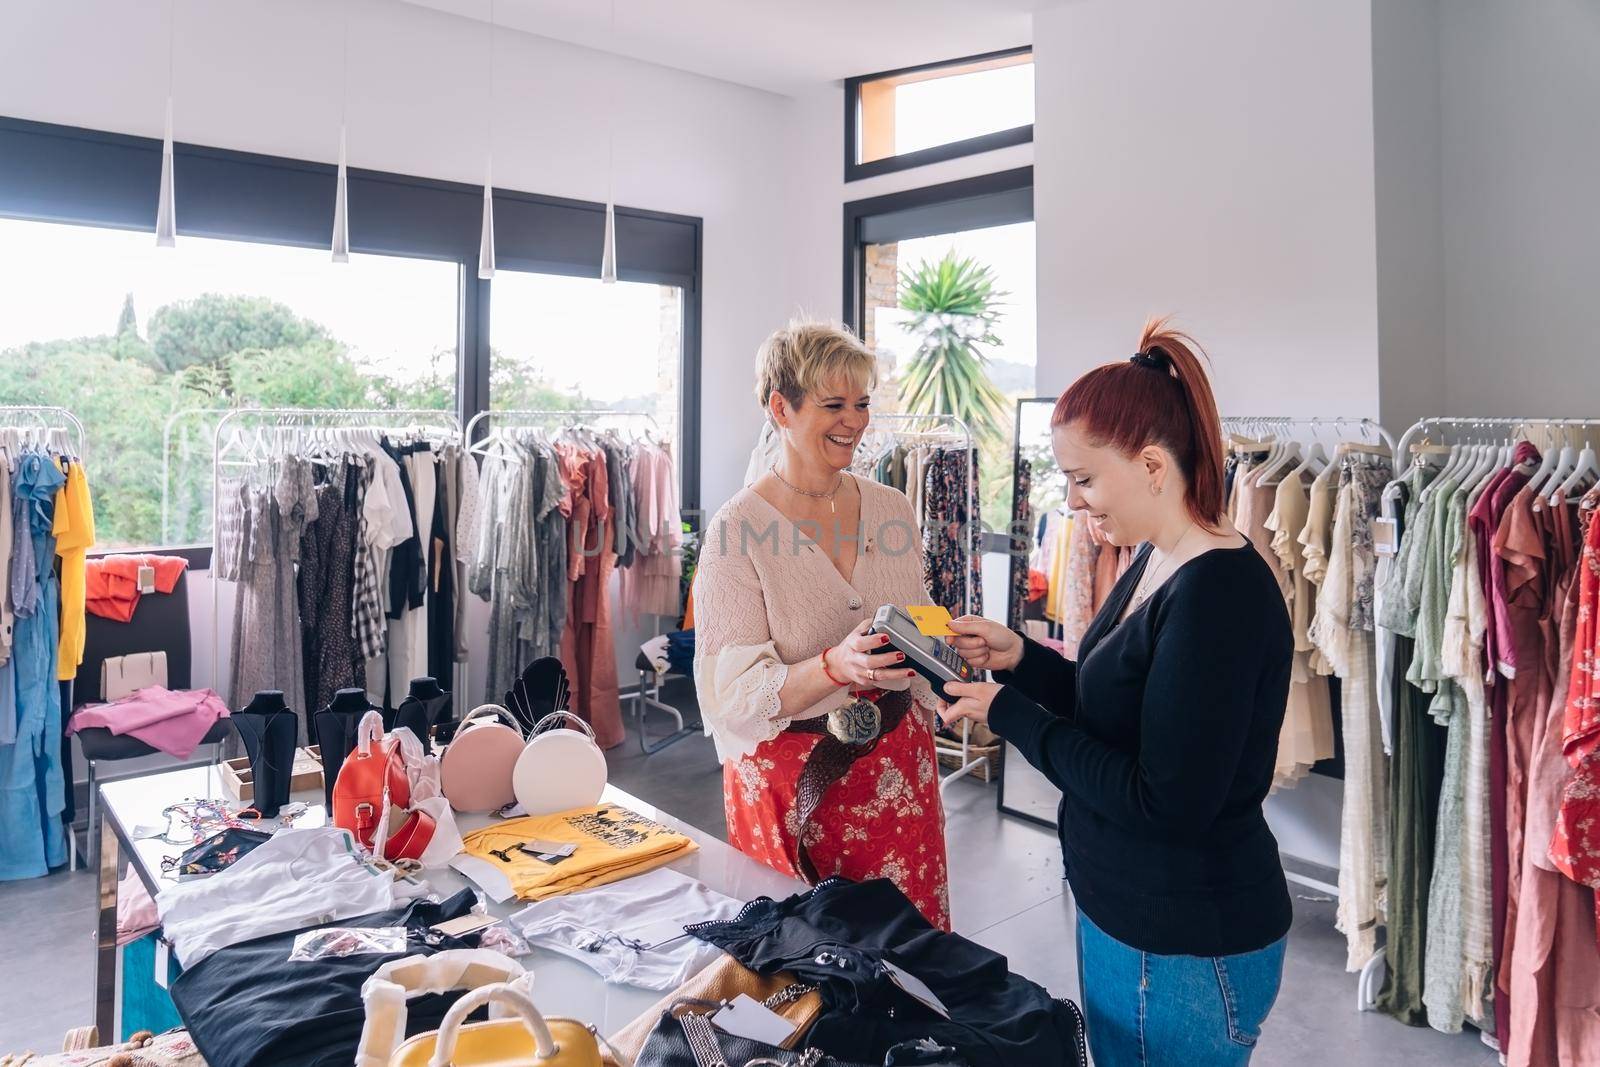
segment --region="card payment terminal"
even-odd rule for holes
[[[875,613],[869,633],[887,635],[893,648],[905,654],[907,664],[926,678],[941,699],[947,699],[943,687],[944,681],[971,682],[979,679],[979,673],[940,638],[924,635],[909,614],[895,604],[885,604]]]

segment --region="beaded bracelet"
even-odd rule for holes
[[[840,687],[846,686],[848,683],[840,680],[834,677],[829,669],[826,657],[834,646],[831,646],[824,650],[819,657],[823,673],[833,685]]]

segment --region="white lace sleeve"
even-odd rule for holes
[[[782,717],[780,692],[787,677],[788,666],[779,660],[771,641],[758,646],[725,646],[715,653],[696,655],[694,674],[700,711],[707,730],[713,737],[720,761],[726,761],[748,755],[762,743],[777,737],[786,728],[787,720]]]

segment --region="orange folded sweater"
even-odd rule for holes
[[[170,594],[187,565],[187,560],[181,557],[138,554],[134,555],[110,555],[86,560],[86,609],[99,616],[121,622],[130,622],[139,602],[138,572],[141,567],[149,566],[154,570],[156,591]]]

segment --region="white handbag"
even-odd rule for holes
[[[166,687],[168,682],[168,667],[166,651],[153,651],[108,658],[102,661],[100,681],[102,700],[108,702],[119,700],[141,689],[151,686]]]
[[[512,788],[518,803],[528,815],[543,815],[593,806],[599,803],[607,782],[607,764],[603,753],[594,740],[592,731],[585,721],[570,712],[558,711],[546,716],[534,725],[533,733],[516,762],[512,775]],[[545,729],[564,718],[578,724],[582,732],[569,729]]]

